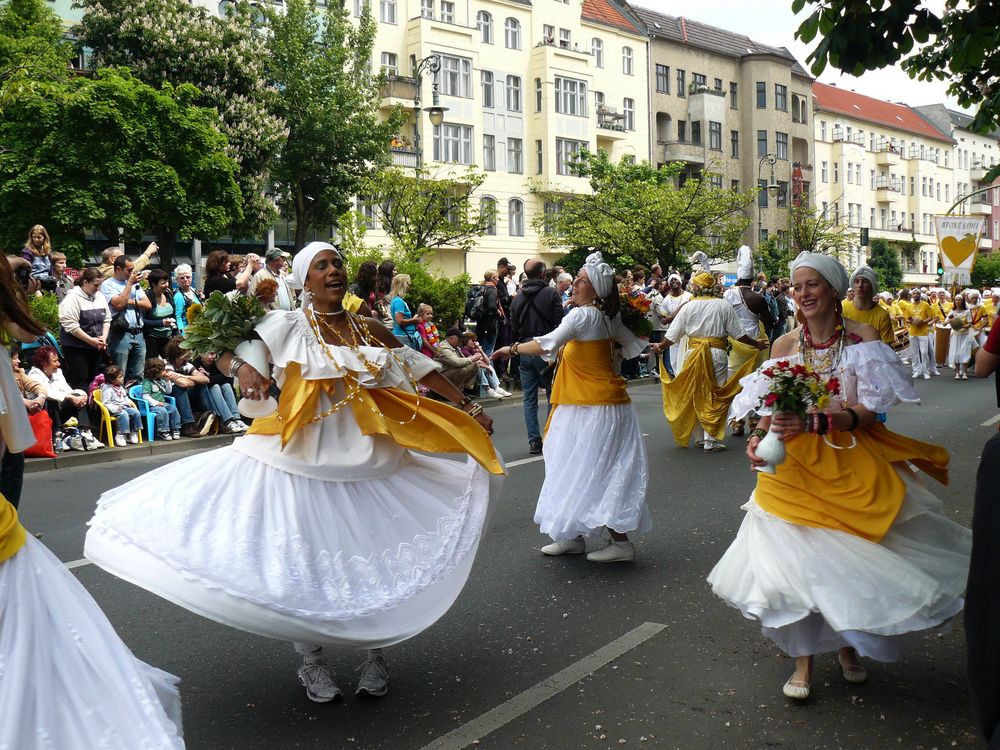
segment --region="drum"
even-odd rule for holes
[[[936,342],[935,359],[936,363],[940,366],[946,364],[949,348],[951,327],[943,324],[939,324],[935,328]]]

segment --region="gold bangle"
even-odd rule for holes
[[[480,404],[476,403],[466,412],[470,417],[475,417],[484,412],[483,408]]]
[[[518,343],[514,341],[509,347],[509,352],[511,356],[517,356],[518,347]]]

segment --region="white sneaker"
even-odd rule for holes
[[[124,434],[115,434],[114,443],[116,447],[125,447],[127,444]]]
[[[181,438],[181,434],[179,430],[173,430],[171,434],[173,440],[180,440]]]
[[[486,394],[489,398],[501,399],[504,397],[499,392],[493,389],[487,389]]]
[[[87,450],[84,445],[84,441],[80,435],[75,435],[66,438],[64,442],[66,449],[77,451],[83,451]]]
[[[925,380],[929,380],[931,377],[931,375],[927,373],[926,372],[923,376],[924,381]]]
[[[240,419],[237,419],[236,421],[239,429],[243,432],[249,431],[249,425],[248,425]]]
[[[629,541],[618,542],[612,541],[605,547],[587,555],[587,560],[593,562],[630,562],[634,560],[635,556],[635,549],[633,543]]]
[[[920,374],[916,372],[915,371],[912,375],[912,379],[918,379],[920,376]]]
[[[133,445],[139,443],[139,437],[138,432],[132,432],[129,436],[128,442]]]
[[[502,397],[510,397],[514,394],[502,388],[497,388],[499,389],[496,389],[498,393],[500,393]]]
[[[541,548],[541,552],[546,555],[553,556],[557,556],[567,554],[583,554],[586,550],[585,540],[581,535],[573,539],[558,541],[547,545]]]
[[[324,703],[333,701],[342,697],[343,693],[334,681],[332,672],[325,666],[319,663],[303,664],[298,670],[298,678],[301,684],[305,687],[307,696],[311,700],[318,703]]]
[[[81,434],[86,450],[102,449],[106,446],[94,437],[90,431],[83,431]]]

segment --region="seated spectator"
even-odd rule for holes
[[[421,339],[422,343],[420,351],[426,356],[433,359],[440,341],[440,334],[437,327],[433,321],[433,308],[424,302],[418,305],[417,316],[420,320],[416,327]]]
[[[452,328],[447,331],[445,339],[439,342],[434,359],[442,366],[442,375],[460,389],[472,395],[479,395],[476,386],[480,369],[485,368],[486,364],[468,357],[463,357],[459,352],[463,333],[460,329]]]
[[[135,444],[139,442],[138,432],[142,425],[140,413],[135,405],[129,397],[124,386],[124,371],[116,365],[110,365],[104,372],[104,381],[100,388],[102,402],[116,421],[115,445],[119,447],[126,447],[126,434],[128,443]]]
[[[142,382],[142,396],[155,416],[155,426],[157,439],[168,441],[180,438],[180,416],[176,406],[166,401],[165,397],[169,395],[173,386],[164,378],[165,364],[161,358],[146,359],[144,370],[144,376]]]
[[[485,395],[491,398],[505,398],[511,396],[511,393],[501,388],[499,380],[489,358],[482,349],[474,332],[465,332],[462,337],[462,345],[459,351],[464,356],[487,365],[479,370],[479,382],[481,392],[485,390]]]
[[[194,359],[193,364],[196,369],[200,369],[209,377],[209,385],[207,393],[211,405],[210,409],[220,415],[223,423],[219,432],[230,434],[238,434],[246,431],[249,427],[241,420],[237,406],[237,402],[231,379],[222,373],[217,366],[217,358],[214,354],[210,353]]]
[[[166,365],[164,376],[173,386],[171,394],[175,399],[177,408],[181,418],[181,437],[198,437],[210,434],[218,418],[214,412],[209,394],[210,380],[207,372],[194,366],[191,362],[192,352],[181,347],[182,337],[174,337],[164,347],[164,357]],[[195,415],[195,409],[202,413],[199,417]]]
[[[32,414],[45,409],[46,391],[41,383],[27,376],[21,365],[19,350],[15,348],[11,353],[11,361],[15,379],[27,412]]]
[[[68,447],[73,450],[87,450],[105,447],[91,435],[89,415],[87,409],[88,396],[83,390],[71,388],[64,377],[57,352],[53,346],[42,346],[35,350],[32,357],[32,367],[27,376],[40,383],[46,390],[46,409],[52,419],[55,448],[61,449],[63,436],[59,433],[67,433]],[[79,427],[79,435],[70,431],[77,426]],[[69,420],[76,419],[75,425]]]

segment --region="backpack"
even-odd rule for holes
[[[763,291],[762,295],[766,303],[771,317],[770,323],[768,326],[767,321],[761,321],[765,323],[765,328],[769,331],[775,327],[783,318],[781,317],[777,301],[770,293]]]
[[[474,321],[478,321],[483,317],[484,307],[484,290],[482,286],[473,286],[469,291],[465,307],[465,316]]]

